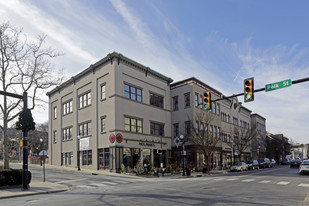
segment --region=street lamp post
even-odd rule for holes
[[[182,142],[183,149],[182,152],[183,168],[183,175],[181,176],[185,176],[185,150],[184,143],[185,145],[184,136],[182,135],[180,135],[180,139]]]
[[[80,136],[77,136],[77,161],[78,171],[80,171]]]
[[[44,139],[40,138],[41,145],[41,149],[42,153],[41,160],[43,167],[43,182],[45,182],[45,152],[43,146],[43,140]]]

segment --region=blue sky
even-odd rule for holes
[[[243,79],[250,77],[255,77],[255,88],[263,88],[266,84],[289,79],[295,80],[309,77],[309,30],[307,26],[309,18],[309,1],[226,0],[224,1],[192,0],[92,0],[88,1],[68,0],[39,1],[31,0],[0,0],[0,21],[10,21],[14,26],[22,27],[30,39],[42,33],[47,35],[47,42],[56,49],[65,53],[53,63],[59,67],[63,67],[68,77],[72,76],[114,51],[118,52],[177,81],[194,76],[209,85],[217,89],[227,96],[243,91]],[[309,81],[283,89],[271,92],[262,92],[256,93],[254,102],[243,104],[247,108],[267,119],[267,131],[274,133],[282,133],[294,141],[302,143],[309,143],[309,134],[306,130],[309,124]],[[33,117],[39,121],[47,121],[47,117],[42,115],[45,109],[41,108]],[[243,101],[243,97],[239,97],[239,101]]]

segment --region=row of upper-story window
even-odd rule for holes
[[[233,117],[233,121],[232,124],[236,126],[241,126],[239,127],[247,128],[248,130],[249,126],[249,123],[245,121],[241,120],[240,121],[240,125],[238,119],[239,118]],[[224,122],[231,123],[231,120],[230,115],[225,114],[227,113],[221,112],[221,120]]]
[[[220,137],[221,128],[216,126],[210,125],[200,122],[197,121],[195,124],[195,132],[194,130],[195,135],[203,134],[208,133],[211,135],[212,135],[215,137]],[[192,130],[191,123],[192,125],[191,121],[186,121],[184,122],[185,128],[185,136],[191,135],[192,133],[191,128]],[[174,137],[178,137],[180,136],[179,129],[179,123],[174,123],[173,126]]]
[[[202,122],[195,121],[195,129],[194,131],[195,135],[204,135],[207,133],[213,137],[215,137],[219,138],[222,142],[231,143],[232,140],[231,135],[223,131],[221,131],[221,128],[213,125],[209,125]],[[190,121],[186,121],[185,123],[184,121],[185,127],[185,136],[187,135],[191,135],[191,123]],[[173,126],[174,137],[178,137],[180,136],[179,129],[179,123],[174,123]],[[235,135],[234,138],[237,138]]]
[[[124,125],[125,131],[130,132],[143,134],[143,120],[138,118],[130,117],[125,117],[124,120]],[[165,125],[163,123],[151,122],[150,123],[150,134],[152,135],[161,136],[165,136],[165,128],[164,130]],[[91,121],[87,121],[89,122],[80,123],[78,126],[78,136],[82,138],[83,137],[91,136]],[[73,126],[72,126],[62,129],[62,140],[64,141],[73,139],[72,132],[73,134]],[[106,133],[106,116],[104,116],[100,118],[100,129],[101,133]],[[56,130],[54,131],[53,132],[53,140],[55,144],[57,141],[57,130]]]
[[[198,108],[203,109],[203,95],[201,95],[197,93],[195,93],[195,107],[200,107]],[[190,107],[191,105],[191,98],[190,92],[184,94],[184,108]],[[215,114],[220,115],[220,104],[213,102],[212,107],[212,109],[206,111],[213,112]],[[173,111],[177,111],[179,108],[179,103],[178,96],[174,96],[172,99],[172,106]]]
[[[142,89],[131,85],[125,84],[124,85],[124,97],[133,100],[133,101],[142,102],[142,97],[143,99],[142,93]],[[164,96],[163,96],[153,93],[150,92],[149,104],[160,108],[164,108]],[[81,109],[87,107],[91,105],[91,91],[89,91],[80,95],[79,96],[79,109]],[[73,112],[73,101],[72,99],[68,101],[67,101],[62,104],[63,114],[64,116]],[[100,86],[101,101],[102,100],[106,99],[106,85],[105,83]],[[57,106],[53,107],[53,118],[56,119],[57,117]]]

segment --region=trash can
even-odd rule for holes
[[[202,170],[202,173],[207,173],[207,168],[205,166]]]

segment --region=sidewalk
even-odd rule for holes
[[[44,182],[40,180],[34,179],[32,179],[30,183],[30,187],[29,190],[22,191],[22,187],[16,188],[7,188],[1,189],[0,187],[0,199],[17,197],[33,195],[41,194],[45,194],[58,192],[67,191],[69,188],[67,186],[55,183],[48,182]]]

